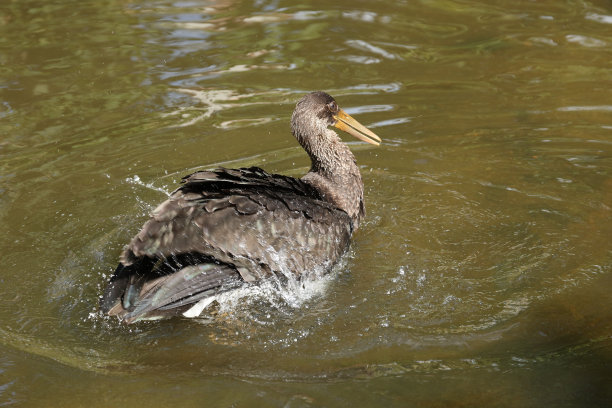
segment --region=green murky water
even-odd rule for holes
[[[0,405],[45,406],[268,406],[273,407],[414,406],[607,407],[612,399],[612,4],[608,1],[494,1],[446,0],[390,2],[195,1],[2,1],[0,13]],[[229,300],[215,321],[176,319],[126,327],[96,314],[97,297],[116,264],[120,250],[183,174],[205,167],[258,165],[270,171],[298,176],[308,171],[308,159],[290,135],[288,122],[294,103],[304,92],[321,89],[335,96],[342,107],[384,138],[380,148],[350,141],[365,178],[368,215],[342,264],[325,281],[300,288],[262,287]]]

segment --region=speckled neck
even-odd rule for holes
[[[333,130],[310,123],[304,124],[302,118],[296,116],[297,108],[292,119],[292,128],[294,136],[310,156],[311,162],[311,170],[301,179],[316,189],[326,201],[345,211],[352,218],[354,230],[358,228],[360,220],[365,214],[365,208],[363,198],[363,182],[354,156],[348,147]],[[316,129],[317,133],[305,133],[303,129]]]

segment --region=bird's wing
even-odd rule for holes
[[[213,262],[186,266],[170,274],[155,277],[150,273],[140,274],[137,266],[124,266],[120,263],[113,279],[109,284],[101,302],[102,311],[110,315],[117,315],[127,323],[145,319],[156,319],[180,314],[191,308],[196,303],[207,298],[214,299],[214,295],[236,287],[243,283],[237,271],[229,265],[217,264]],[[116,288],[120,292],[114,294]]]
[[[292,273],[297,274],[331,266],[347,247],[352,231],[351,220],[346,213],[321,200],[314,189],[300,180],[283,176],[269,174],[257,168],[196,172],[184,178],[184,184],[153,212],[151,217],[127,247],[122,256],[122,264],[129,265],[142,257],[155,258],[167,258],[173,255],[195,253],[210,257],[219,262],[234,265],[245,281],[256,280],[272,272]]]
[[[198,301],[245,282],[255,281],[273,273],[288,276],[304,273],[323,272],[333,265],[348,246],[352,228],[350,217],[343,211],[321,200],[314,189],[302,181],[288,177],[269,174],[258,168],[198,172],[184,178],[184,184],[156,209],[140,231],[125,249],[118,267],[111,279],[100,302],[101,310],[110,315],[117,315],[128,323],[143,319],[151,319],[181,313]]]

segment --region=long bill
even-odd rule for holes
[[[341,108],[334,116],[336,122],[333,126],[352,135],[353,136],[361,140],[374,145],[380,145],[381,139],[377,135],[354,119],[344,111]]]

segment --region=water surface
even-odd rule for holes
[[[135,404],[153,406],[510,406],[607,407],[612,398],[612,246],[612,5],[607,1],[409,1],[397,2],[185,1],[20,1],[6,1],[0,8],[0,246],[0,404],[32,406],[103,406]],[[321,89],[335,96],[339,104],[385,140],[378,148],[345,138],[355,154],[365,180],[367,215],[342,263],[321,282],[281,289],[272,284],[246,290],[226,300],[215,319],[175,319],[126,327],[97,313],[97,299],[124,245],[185,173],[216,166],[261,166],[267,170],[299,177],[308,170],[308,158],[289,133],[289,119],[295,102],[303,93]]]

